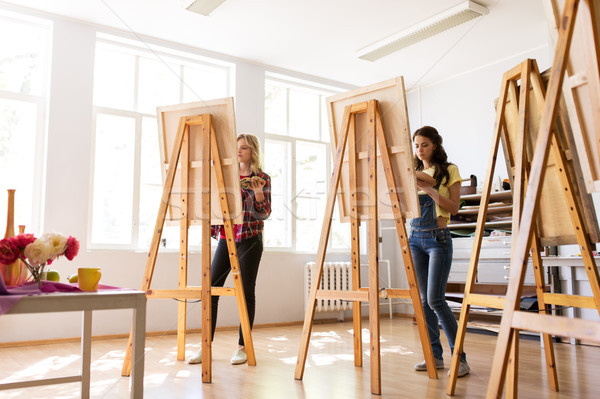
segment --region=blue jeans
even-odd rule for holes
[[[255,315],[255,287],[261,258],[263,251],[262,233],[258,235],[244,240],[236,244],[238,255],[239,265],[247,308],[250,325],[252,329]],[[227,277],[231,271],[228,247],[226,239],[220,239],[211,264],[211,278],[213,287],[223,287]],[[212,337],[214,340],[214,335],[217,322],[218,306],[220,296],[211,296],[212,301],[211,303],[212,309]],[[240,324],[238,345],[244,346],[244,342],[241,325]]]
[[[412,229],[409,241],[415,271],[418,283],[426,321],[430,337],[434,357],[441,360],[443,352],[439,336],[439,325],[440,323],[448,339],[451,351],[453,351],[458,327],[457,322],[445,299],[446,286],[451,266],[453,250],[451,235],[447,228],[424,230]],[[460,360],[467,361],[464,351]]]

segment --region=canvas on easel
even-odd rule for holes
[[[384,82],[327,98],[330,127],[335,161],[329,188],[315,265],[317,272],[309,296],[295,373],[296,380],[303,377],[317,299],[341,299],[353,302],[354,363],[357,367],[362,366],[362,332],[360,302],[368,302],[369,309],[371,393],[381,394],[381,384],[379,326],[379,299],[381,295],[398,298],[408,298],[412,300],[429,378],[438,378],[411,256],[405,226],[406,217],[419,217],[419,207],[403,80],[396,78]],[[336,196],[339,200],[342,221],[349,221],[351,234],[352,291],[319,290],[322,271]],[[379,292],[378,252],[378,220],[394,218],[410,289],[389,289]],[[363,289],[360,283],[360,261],[359,228],[361,221],[367,222],[367,245],[369,272],[369,286]]]
[[[327,104],[331,142],[336,145],[331,147],[335,156],[335,149],[340,145],[342,123],[345,107],[354,104],[374,98],[378,99],[383,125],[388,133],[386,137],[391,161],[399,190],[399,195],[402,206],[402,213],[405,218],[419,217],[419,203],[416,195],[417,189],[414,173],[414,161],[412,155],[412,144],[403,90],[399,77],[373,85],[328,97]],[[368,116],[364,114],[357,114],[355,118],[356,130],[364,133],[358,136],[356,146],[358,154],[357,164],[358,212],[360,216],[367,216],[367,210],[365,205],[369,194],[368,190],[367,147]],[[350,203],[349,188],[350,182],[348,149],[346,150],[338,194],[338,205],[341,222],[349,222],[350,218],[349,213]],[[388,196],[386,179],[384,172],[377,175],[378,197],[378,219],[394,219],[394,214]],[[380,151],[378,151],[377,170],[384,170]]]
[[[517,342],[519,330],[525,330],[579,339],[584,339],[600,343],[600,322],[541,314],[534,314],[520,311],[518,301],[523,282],[531,245],[536,243],[533,240],[537,215],[540,210],[539,201],[546,170],[545,166],[551,148],[555,158],[564,164],[568,155],[560,150],[554,127],[559,110],[560,99],[565,90],[563,85],[576,24],[584,24],[592,27],[596,27],[596,14],[593,1],[567,0],[561,15],[555,54],[542,112],[539,129],[529,172],[528,181],[515,243],[511,255],[511,272],[487,393],[487,399],[501,398],[506,375],[510,348]],[[570,215],[585,268],[587,273],[593,296],[589,297],[560,294],[543,294],[546,304],[581,307],[596,309],[600,314],[600,279],[593,255],[593,244],[590,238],[589,224],[576,201],[569,201],[567,211]],[[600,37],[595,29],[590,29],[594,34],[586,39],[595,45],[588,47],[583,57],[598,58],[598,44]],[[560,178],[565,198],[574,197],[573,182]],[[578,105],[585,108],[594,103],[590,97],[600,97],[600,92],[591,92],[589,100]],[[580,161],[583,170],[591,167],[589,159]],[[579,5],[588,12],[577,13]],[[600,76],[600,70],[596,70],[591,72]],[[575,137],[583,133],[573,131]],[[516,379],[516,375],[512,375],[512,379]],[[565,172],[562,176],[569,176]]]
[[[165,181],[176,136],[179,121],[182,116],[188,116],[208,114],[212,114],[215,127],[219,148],[222,154],[223,173],[225,178],[228,201],[235,206],[232,215],[236,224],[242,224],[241,203],[241,193],[239,187],[239,168],[237,160],[236,134],[233,97],[221,99],[159,107],[157,108],[159,135],[159,145],[163,185]],[[202,176],[202,169],[199,165],[202,150],[199,139],[190,145],[190,164],[188,195],[190,210],[188,219],[191,224],[195,225],[200,223]],[[177,168],[172,193],[169,200],[169,222],[178,222],[180,218],[181,200],[181,168]],[[219,192],[215,169],[211,168],[210,188],[212,203],[211,224],[216,225],[223,225],[223,218],[218,196]],[[202,125],[190,127],[192,137],[197,136]]]
[[[142,284],[142,289],[148,298],[169,298],[178,300],[177,360],[185,360],[186,304],[188,299],[202,299],[202,382],[211,382],[212,377],[211,322],[211,297],[227,295],[236,297],[241,326],[249,365],[256,365],[255,357],[233,228],[234,223],[241,223],[243,219],[238,164],[233,97],[199,103],[183,104],[158,108],[159,135],[163,176],[163,191]],[[168,218],[178,221],[180,228],[180,252],[178,269],[179,281],[177,289],[150,289],[163,227]],[[224,224],[234,287],[211,287],[211,224]],[[188,257],[188,229],[191,224],[199,224],[202,228],[202,287],[191,287],[187,285]],[[122,371],[122,375],[129,375],[131,368],[131,335]]]
[[[578,4],[577,18],[572,35],[568,59],[567,70],[563,85],[563,92],[579,158],[582,165],[582,175],[588,192],[600,192],[600,95],[600,73],[600,44],[598,38],[600,34],[600,8],[591,1],[583,1]],[[566,0],[546,0],[545,4],[553,40],[556,45],[561,14],[565,4]]]

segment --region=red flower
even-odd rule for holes
[[[19,250],[23,251],[27,245],[33,243],[36,239],[33,234],[22,234],[12,237],[8,238]]]
[[[71,236],[70,235],[67,241],[67,247],[64,253],[65,256],[69,261],[73,259],[78,253],[80,245],[79,241],[75,238]]]
[[[0,242],[0,263],[7,265],[11,264],[19,258],[20,252],[19,248],[12,242],[8,239],[2,239]]]

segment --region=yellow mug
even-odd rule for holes
[[[78,284],[80,289],[84,291],[97,291],[99,282],[101,277],[101,273],[100,268],[78,268]]]

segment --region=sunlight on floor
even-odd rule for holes
[[[403,355],[411,355],[415,353],[415,352],[408,349],[402,346],[392,346],[390,347],[384,347],[380,348],[380,353],[391,353]]]
[[[144,377],[144,385],[148,385],[152,384],[159,385],[165,382],[167,378],[170,375],[167,373],[154,373],[152,374],[146,374]]]
[[[36,376],[36,378],[43,378],[51,371],[55,371],[63,369],[72,364],[80,360],[80,355],[54,356],[49,356],[22,370],[16,372],[10,376],[0,381],[1,382],[14,382],[29,378],[32,376]]]
[[[179,370],[176,374],[175,378],[188,378],[191,374],[189,370]]]
[[[276,341],[288,341],[289,339],[285,336],[277,336],[275,337],[270,337],[269,340]]]

